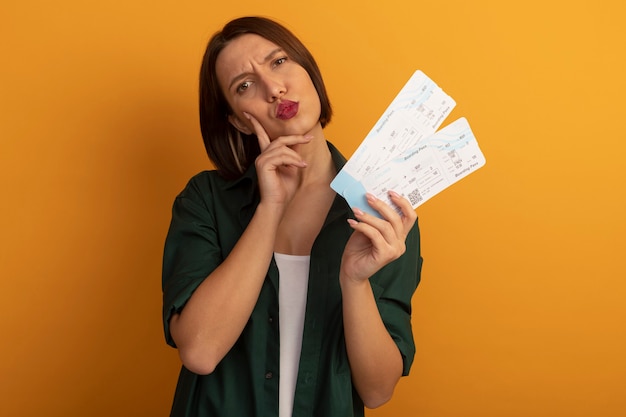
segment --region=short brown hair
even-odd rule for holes
[[[319,96],[321,105],[320,122],[323,127],[331,121],[332,110],[320,71],[312,55],[297,37],[285,27],[269,19],[261,17],[243,17],[231,21],[220,31],[213,35],[208,44],[203,60],[200,73],[199,104],[200,127],[207,154],[223,178],[232,179],[240,177],[260,153],[258,142],[254,135],[245,135],[232,126],[228,119],[232,111],[219,85],[216,73],[216,63],[219,53],[234,39],[244,34],[256,34],[283,48],[288,57],[303,67],[308,73]]]

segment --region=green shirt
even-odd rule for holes
[[[344,340],[339,272],[343,250],[352,230],[346,221],[353,214],[344,199],[337,195],[310,253],[310,268],[302,347],[292,416],[348,417],[364,415],[363,404],[352,384],[349,364]],[[225,181],[213,171],[205,171],[193,177],[174,202],[171,223],[165,246],[163,269],[163,317],[166,341],[175,347],[169,331],[169,321],[173,313],[181,311],[196,288],[228,255],[251,219],[259,200],[256,172],[253,165],[240,179]],[[210,375],[197,375],[182,367],[171,412],[174,417],[278,417],[279,341],[278,269],[273,258],[256,305],[239,339]],[[416,224],[407,238],[405,254],[370,278],[381,317],[402,354],[404,375],[408,374],[415,352],[411,323],[411,299],[420,279],[421,264],[419,230]],[[329,143],[333,159],[339,171],[346,159]]]

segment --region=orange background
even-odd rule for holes
[[[200,138],[196,106],[197,77],[201,56],[209,36],[231,17],[258,13],[283,21],[309,46],[321,65],[336,113],[326,134],[349,156],[413,71],[421,68],[459,103],[447,122],[467,116],[488,161],[486,166],[419,208],[425,261],[422,283],[414,298],[414,326],[418,350],[411,376],[402,380],[391,403],[368,416],[474,417],[500,416],[623,416],[626,412],[626,274],[623,267],[626,244],[626,135],[623,127],[626,86],[626,12],[622,1],[388,1],[380,2],[321,0],[314,2],[240,0],[236,2],[117,0],[103,2],[27,0],[1,3],[0,175],[2,198],[0,209],[0,321],[4,337],[0,351],[0,416],[167,416],[179,366],[177,352],[165,346],[161,326],[160,261],[173,198],[195,172],[209,167]]]

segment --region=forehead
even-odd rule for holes
[[[262,64],[270,53],[280,48],[279,46],[263,37],[255,34],[244,34],[234,39],[227,44],[219,54],[216,61],[216,73],[221,83],[228,81],[229,78],[243,72],[249,71],[253,63]]]

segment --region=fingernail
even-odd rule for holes
[[[376,201],[377,199],[378,198],[374,195],[370,193],[366,193],[366,199],[370,201]]]
[[[356,225],[359,223],[355,220],[350,218],[346,221],[352,226]]]
[[[364,213],[361,209],[357,208],[353,208],[353,211],[355,215],[360,216],[364,215]]]
[[[251,115],[249,113],[245,112],[243,112],[243,115],[248,119],[252,118],[251,117]]]
[[[396,192],[392,190],[391,190],[388,192],[390,196],[396,197],[400,197],[400,195]]]
[[[309,134],[308,134],[303,137],[306,139],[313,139],[314,137],[313,135]]]

